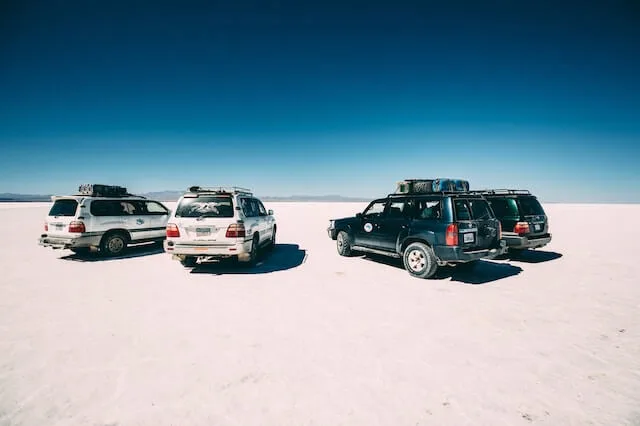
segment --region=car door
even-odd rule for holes
[[[94,199],[89,204],[89,209],[91,216],[91,231],[102,234],[112,229],[119,229],[123,228],[127,229],[128,225],[127,217],[123,213],[122,207],[119,200]]]
[[[388,201],[386,198],[381,200],[374,200],[369,204],[362,214],[358,215],[359,220],[356,224],[354,231],[354,239],[355,245],[359,245],[372,248],[380,248],[379,236],[379,228],[381,219]]]
[[[243,213],[245,217],[244,221],[247,237],[254,235],[256,233],[260,234],[259,208],[252,198],[246,197],[240,198],[240,202]]]
[[[163,238],[166,234],[166,226],[169,216],[169,212],[167,208],[159,202],[148,200],[139,202],[144,205],[143,210],[144,208],[143,215],[139,218],[143,220],[143,224],[146,229],[145,234],[145,238],[149,238],[158,239]]]
[[[372,232],[373,236],[376,240],[379,248],[388,251],[395,251],[398,235],[409,225],[411,207],[407,199],[391,199],[387,205],[383,214],[377,221],[377,226]]]
[[[259,199],[255,199],[259,209],[259,213],[260,217],[262,234],[261,239],[262,241],[266,241],[272,239],[272,233],[274,218],[268,214],[267,210]]]

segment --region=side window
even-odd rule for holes
[[[368,206],[366,210],[364,211],[363,215],[369,217],[373,217],[381,215],[384,211],[386,203],[386,200],[380,200],[374,202]]]
[[[454,203],[457,221],[458,220],[471,220],[471,214],[468,206],[466,200],[460,200],[458,199],[454,201]]]
[[[493,215],[488,204],[485,200],[478,199],[469,200],[469,203],[473,217],[473,218],[477,220],[481,220],[492,219]]]
[[[258,212],[259,212],[259,216],[267,216],[267,212],[263,205],[261,201],[257,199],[253,199],[254,202]]]
[[[241,198],[240,201],[241,207],[243,211],[245,217],[253,217],[257,216],[257,212],[254,213],[254,206],[250,199],[246,198]]]
[[[141,207],[138,202],[129,200],[123,200],[119,202],[121,210],[121,215],[133,215],[140,214],[140,207]]]
[[[111,200],[92,200],[90,207],[90,213],[94,216],[120,216],[123,214],[122,207],[119,201]]]
[[[145,204],[146,210],[146,214],[155,215],[163,215],[168,213],[168,212],[160,203],[152,201],[146,201]]]
[[[508,218],[512,218],[517,219],[519,215],[516,203],[513,199],[497,199],[488,200],[497,218],[502,219]]]
[[[415,219],[431,220],[441,219],[441,200],[420,200],[416,200]]]
[[[407,212],[407,205],[406,200],[400,200],[398,201],[394,201],[390,203],[387,212],[386,216],[390,218],[402,218],[406,216]]]

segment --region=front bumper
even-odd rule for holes
[[[501,239],[495,247],[480,250],[466,251],[460,247],[440,246],[435,246],[435,252],[440,261],[444,262],[459,263],[464,263],[482,259],[493,259],[507,252],[507,245],[505,240]]]
[[[251,250],[252,240],[236,242],[186,242],[174,241],[170,239],[166,239],[163,243],[164,251],[177,257],[195,256],[198,257],[219,258],[238,257],[239,259],[248,258]]]
[[[329,238],[331,238],[332,240],[336,240],[337,236],[337,232],[336,228],[329,227],[328,229],[327,227],[327,231]]]
[[[504,235],[503,233],[503,238],[506,240],[508,248],[515,249],[532,249],[539,248],[545,246],[551,242],[552,238],[551,234],[546,234],[542,236],[538,237],[534,237],[518,236],[517,234],[509,235]]]
[[[66,237],[62,237],[50,236],[46,234],[42,234],[39,240],[39,245],[56,249],[88,248],[93,247],[98,247],[100,244],[101,236],[88,236]]]

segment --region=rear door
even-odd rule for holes
[[[123,208],[119,200],[99,199],[92,199],[89,204],[90,222],[88,227],[92,232],[103,233],[111,229],[122,228],[127,228],[128,224],[127,219],[124,213]]]
[[[517,201],[522,219],[529,223],[529,232],[528,236],[539,236],[548,233],[548,221],[545,212],[536,197],[532,196],[519,196]]]
[[[79,199],[70,197],[66,198],[59,198],[55,199],[46,219],[45,220],[47,228],[47,235],[55,237],[70,237],[79,234],[70,234],[68,231],[70,223],[75,220],[79,209]]]
[[[459,230],[459,245],[465,249],[474,249],[479,250],[489,248],[495,245],[498,237],[499,226],[499,222],[495,217],[487,201],[482,198],[472,198],[468,199],[458,198],[454,198],[453,203]]]
[[[515,225],[520,219],[519,209],[515,199],[510,197],[504,197],[500,198],[496,197],[490,197],[488,200],[497,218],[501,221],[503,232],[513,232]]]
[[[235,222],[234,217],[234,209],[233,200],[230,195],[211,195],[203,194],[196,197],[183,197],[180,201],[176,208],[175,218],[180,232],[180,239],[203,243],[220,241],[225,239],[227,229],[230,224]]]

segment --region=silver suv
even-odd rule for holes
[[[277,225],[272,210],[266,210],[263,204],[249,189],[237,187],[222,187],[208,188],[193,186],[180,198],[175,209],[167,224],[164,246],[165,252],[171,254],[173,259],[179,260],[185,267],[194,267],[198,263],[228,259],[234,259],[252,266],[256,261],[260,247],[275,247]]]

